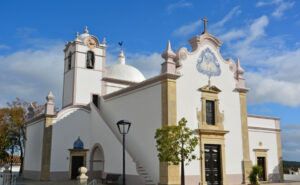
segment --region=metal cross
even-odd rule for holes
[[[208,19],[204,18],[200,19],[203,21],[204,21],[204,32],[202,33],[206,33],[207,31],[207,25]]]

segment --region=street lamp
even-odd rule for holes
[[[11,136],[10,139],[11,144],[12,144],[11,152],[11,156],[10,167],[11,165],[10,170],[10,184],[12,184],[12,172],[13,160],[14,148],[17,141],[17,137],[13,136]]]
[[[121,120],[117,122],[117,124],[120,134],[124,135],[123,136],[123,185],[127,184],[125,182],[125,136],[129,131],[131,124],[129,121],[125,120]]]

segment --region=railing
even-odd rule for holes
[[[98,180],[94,179],[87,184],[89,185],[97,185],[97,181]],[[1,185],[1,184],[0,183],[0,185]]]
[[[14,174],[11,175],[10,173],[0,173],[0,185],[16,185],[16,182],[17,176]]]

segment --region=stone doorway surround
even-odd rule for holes
[[[202,109],[197,109],[198,129],[200,140],[200,151],[205,151],[205,145],[220,145],[220,158],[221,180],[221,184],[227,185],[226,175],[225,152],[225,136],[229,131],[224,130],[224,123],[223,125],[224,118],[224,114],[220,112],[219,107],[219,101],[218,94],[222,91],[215,86],[206,85],[206,86],[199,88],[201,95]],[[208,125],[206,121],[206,100],[215,101],[215,125]],[[205,156],[204,152],[200,152],[201,160],[200,159],[201,181],[201,185],[207,185],[206,179],[205,168]]]
[[[256,163],[254,164],[258,164],[257,158],[259,157],[263,157],[265,158],[265,162],[264,160],[265,164],[264,163],[265,167],[265,181],[261,181],[264,182],[268,182],[268,160],[267,155],[268,149],[253,149],[253,150],[255,154],[255,161]]]
[[[72,171],[72,157],[75,156],[82,156],[83,158],[83,166],[86,167],[86,163],[87,157],[86,159],[87,153],[88,150],[89,152],[89,149],[69,149],[70,155],[69,160],[70,158],[69,162],[70,160],[69,165],[69,179],[71,179]]]

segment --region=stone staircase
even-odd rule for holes
[[[151,178],[149,176],[147,172],[142,165],[140,165],[138,161],[134,161],[136,162],[136,166],[137,172],[142,178],[145,182],[145,185],[155,185],[155,184]]]

